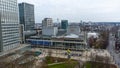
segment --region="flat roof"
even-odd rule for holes
[[[79,38],[79,36],[75,34],[68,34],[70,35],[66,35],[65,38]]]

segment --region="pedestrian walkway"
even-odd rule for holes
[[[56,63],[48,64],[48,66],[59,64],[62,64],[66,62],[60,62]]]
[[[25,47],[29,46],[29,44],[19,44],[19,46],[18,47],[8,51],[0,52],[0,56],[3,56],[10,53],[15,52],[15,51]]]

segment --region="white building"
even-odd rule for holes
[[[52,18],[44,18],[44,20],[42,20],[42,27],[52,27],[53,26],[53,22]]]
[[[42,35],[52,36],[56,36],[58,32],[58,27],[43,27],[42,30]]]
[[[68,25],[67,34],[74,34],[79,35],[80,33],[80,27],[78,26],[69,26]]]
[[[68,34],[70,35],[66,35],[65,38],[79,38],[79,35],[73,34]]]
[[[90,32],[87,34],[87,38],[93,37],[94,38],[98,38],[99,36],[99,34],[94,32]]]

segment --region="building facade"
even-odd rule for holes
[[[74,34],[79,35],[81,31],[79,26],[69,25],[71,26],[68,26],[67,30],[67,34]]]
[[[19,28],[20,32],[19,30],[20,33],[20,43],[25,43],[25,39],[24,30],[24,25],[22,24],[19,25],[20,29]]]
[[[58,27],[43,27],[42,30],[42,35],[52,36],[56,36],[58,32]]]
[[[20,3],[19,6],[19,12],[20,24],[23,24],[24,25],[24,29],[25,31],[29,30],[33,30],[34,28],[35,23],[34,14],[34,5],[26,3]]]
[[[117,32],[117,38],[120,39],[120,28]]]
[[[40,48],[38,47],[43,48],[55,49],[59,49],[66,50],[68,49],[76,51],[82,50],[85,50],[87,47],[85,41],[84,43],[84,38],[81,37],[80,39],[80,37],[76,38],[72,38],[68,37],[70,38],[66,37],[57,37],[43,36],[39,37],[41,36],[34,36],[29,39],[27,39],[27,43],[31,44],[32,47],[35,47]]]
[[[0,52],[1,52],[13,49],[14,48],[18,47],[20,41],[19,40],[19,22],[18,11],[18,7],[17,0],[0,0]]]
[[[61,23],[61,28],[66,30],[68,27],[68,20],[62,20]]]
[[[53,27],[53,22],[52,18],[44,18],[44,20],[42,20],[42,27]]]

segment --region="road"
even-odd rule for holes
[[[120,53],[117,53],[115,49],[115,38],[114,35],[113,37],[111,33],[109,36],[109,45],[107,49],[110,53],[113,58],[113,63],[114,63],[119,66],[117,67],[120,68]]]

